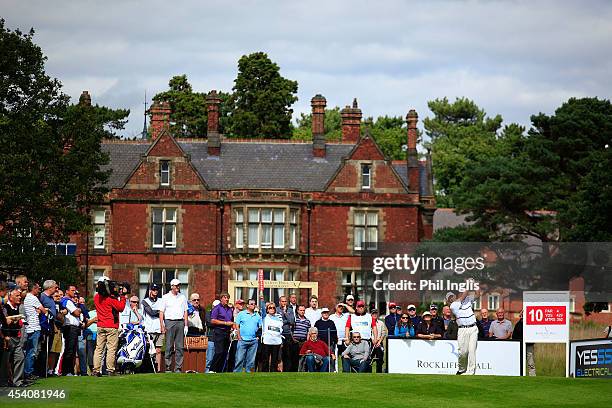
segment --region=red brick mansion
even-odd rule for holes
[[[413,110],[407,113],[406,161],[390,161],[385,157],[368,131],[361,128],[361,112],[356,102],[342,110],[342,141],[333,143],[325,141],[324,122],[326,99],[319,95],[312,98],[312,142],[255,139],[247,140],[228,139],[219,133],[219,100],[214,91],[207,98],[208,120],[208,139],[176,139],[169,131],[169,106],[155,103],[151,108],[150,139],[137,141],[107,140],[102,149],[109,154],[112,172],[108,185],[110,191],[92,213],[95,232],[77,239],[79,262],[87,273],[88,288],[102,274],[132,283],[135,292],[142,296],[149,282],[160,283],[167,291],[170,280],[176,277],[182,281],[184,293],[199,292],[207,304],[220,292],[230,288],[232,299],[256,297],[258,272],[263,269],[266,299],[277,300],[280,295],[295,291],[303,301],[313,291],[318,293],[321,305],[331,306],[348,293],[385,309],[385,294],[374,292],[369,277],[360,269],[360,252],[383,242],[417,242],[432,235],[434,204],[430,161],[419,161],[417,153],[417,113]]]

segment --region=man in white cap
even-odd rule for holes
[[[465,373],[474,375],[476,370],[476,354],[478,335],[478,328],[476,324],[476,318],[472,306],[475,297],[479,295],[479,291],[472,295],[466,290],[457,298],[453,292],[448,292],[445,297],[447,302],[456,318],[458,326],[458,370],[456,374],[460,375]]]
[[[188,330],[188,307],[186,297],[180,291],[180,282],[177,278],[170,281],[171,290],[162,297],[162,303],[159,314],[160,320],[161,333],[166,335],[165,367],[166,372],[170,372],[173,354],[175,357],[175,365],[174,372],[179,373],[182,371],[184,339]]]

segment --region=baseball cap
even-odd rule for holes
[[[409,304],[411,305],[408,305],[407,309],[409,310],[412,309],[416,310],[416,306],[413,304]]]
[[[159,285],[155,284],[157,283],[153,283],[149,286],[149,290],[159,290]]]
[[[429,316],[431,316],[431,313],[429,311],[425,311],[424,313],[423,311],[422,317]]]
[[[379,310],[375,308],[371,309],[370,313],[373,314],[378,314],[379,312]]]
[[[445,300],[449,301],[448,300],[451,296],[455,296],[456,295],[452,292],[447,292],[446,297],[445,295]]]
[[[170,285],[173,286],[180,286],[180,282],[181,283],[178,279],[175,278],[171,280]]]
[[[245,301],[241,299],[237,299],[235,302],[235,304],[244,304],[245,302]]]
[[[365,306],[365,302],[362,300],[358,301],[357,300],[356,306]]]
[[[331,311],[326,307],[325,307],[321,309],[321,313],[327,313],[325,312],[329,313]]]
[[[438,306],[434,304],[431,304],[430,306],[430,310],[438,310]]]
[[[99,282],[109,281],[110,279],[106,276],[102,276],[98,279],[98,283]]]
[[[220,300],[217,299],[213,301],[212,304],[213,307],[218,306],[216,305],[220,304]]]
[[[389,306],[390,310],[392,308],[396,308],[397,306],[397,304],[393,302],[389,302]]]
[[[355,299],[354,296],[349,294],[346,298],[347,302],[349,300],[353,300]]]

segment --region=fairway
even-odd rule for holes
[[[264,407],[296,406],[303,407],[341,406],[372,407],[433,406],[437,407],[512,406],[520,407],[605,406],[612,404],[612,389],[610,381],[543,377],[539,378],[407,375],[283,373],[271,374],[149,374],[106,378],[84,377],[67,377],[42,380],[35,386],[27,389],[66,389],[69,399],[62,401],[27,402],[27,406],[43,405],[49,407],[71,406],[118,407],[223,407],[227,406]],[[17,405],[25,406],[25,400]]]

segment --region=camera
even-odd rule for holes
[[[119,282],[112,280],[105,280],[97,283],[96,290],[97,293],[102,296],[110,296],[117,297],[123,294],[131,294],[131,285],[127,282]]]

